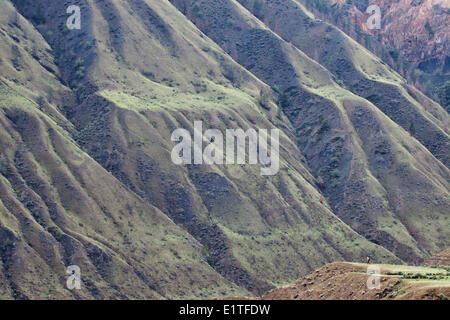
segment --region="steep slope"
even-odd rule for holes
[[[295,129],[298,144],[303,152],[322,189],[329,198],[333,209],[346,223],[370,240],[383,245],[403,259],[417,263],[430,252],[437,252],[447,240],[448,228],[442,227],[448,224],[449,195],[448,191],[449,171],[413,138],[394,123],[369,102],[344,89],[332,80],[332,75],[296,48],[273,33],[236,2],[227,0],[213,1],[195,1],[173,0],[175,5],[210,37],[224,48],[238,62],[275,89],[278,93],[280,106]],[[431,194],[438,195],[439,203],[432,204],[428,188],[435,190]],[[406,159],[413,164],[409,169],[405,162]],[[368,55],[368,59],[376,61],[375,57]],[[352,43],[357,50],[365,50]],[[386,69],[387,73],[394,75],[390,70]],[[396,81],[402,81],[396,74]],[[429,223],[428,218],[437,222]],[[418,154],[426,158],[419,159]],[[204,23],[206,16],[209,23]]]
[[[267,1],[260,10],[242,1],[254,14],[236,1],[156,1],[144,0],[82,1],[82,30],[67,30],[66,3],[47,0],[12,0],[31,25],[6,2],[1,28],[4,37],[1,69],[4,132],[12,132],[0,139],[5,146],[5,186],[30,215],[30,219],[59,248],[65,248],[60,232],[80,242],[80,256],[86,256],[82,269],[93,270],[92,289],[82,297],[141,298],[216,297],[262,293],[274,287],[288,284],[331,261],[361,261],[368,255],[384,263],[417,262],[449,246],[448,215],[450,206],[448,156],[448,114],[336,28],[318,21],[296,1]],[[280,129],[280,172],[274,176],[260,176],[261,165],[174,165],[171,159],[173,129],[183,128],[193,133],[193,122],[202,120],[205,128]],[[1,252],[4,266],[0,282],[11,279],[11,261],[33,259],[25,255],[27,247],[10,254],[16,240],[31,236],[20,224],[1,233],[6,240]],[[33,203],[29,208],[21,196],[23,183],[35,201],[51,218],[40,219]],[[77,261],[68,246],[68,260],[55,258],[60,267]],[[3,206],[2,216],[18,216],[18,208]],[[33,296],[31,279],[18,292]],[[59,221],[50,214],[53,203],[57,204]],[[46,252],[39,252],[36,267],[47,257]],[[52,295],[70,297],[72,292],[63,291]],[[48,268],[42,271],[50,282],[52,272]],[[38,38],[36,51],[27,41]],[[419,131],[408,134],[412,122]],[[345,67],[334,66],[342,56]],[[330,32],[330,43],[321,44]],[[10,171],[22,177],[18,183]],[[301,36],[312,42],[302,45]],[[21,34],[26,26],[29,36]],[[399,101],[394,106],[392,96]]]
[[[276,33],[286,41],[291,43],[332,72],[338,81],[352,92],[370,101],[395,122],[408,131],[448,167],[450,163],[449,155],[447,151],[450,147],[448,114],[436,103],[409,85],[395,72],[379,59],[372,55],[368,51],[335,27],[316,19],[297,1],[292,0],[280,2],[276,0],[264,1],[260,0],[261,8],[258,12],[260,19]],[[251,1],[246,0],[239,1],[250,10],[255,10]]]
[[[448,18],[450,6],[446,0],[417,0],[413,1],[403,0],[398,1],[384,0],[375,2],[381,8],[382,22],[381,29],[368,29],[366,23],[369,16],[365,11],[371,3],[366,0],[343,1],[339,0],[304,0],[305,5],[321,17],[331,21],[341,29],[359,42],[363,42],[364,35],[373,35],[390,48],[396,48],[407,61],[417,64],[428,65],[433,69],[437,68],[445,72],[449,51],[449,31]]]
[[[0,50],[2,58],[0,80],[0,280],[0,299],[104,298],[108,299],[127,298],[179,298],[206,297],[246,291],[223,279],[202,258],[201,245],[185,231],[178,227],[160,211],[135,195],[79,148],[70,136],[76,131],[60,112],[61,106],[74,100],[71,91],[62,85],[53,73],[59,74],[51,56],[52,51],[41,36],[26,20],[16,13],[11,4],[2,2],[0,6]],[[66,268],[69,264],[81,267],[82,290],[68,291],[65,284]]]
[[[370,15],[364,12],[371,3],[366,0],[343,1],[339,0],[304,0],[303,3],[319,17],[337,26],[354,39],[376,54],[412,82],[429,96],[441,103],[444,108],[450,111],[450,101],[446,92],[450,86],[450,49],[449,44],[450,28],[448,23],[450,12],[450,5],[448,1],[442,0],[417,0],[413,1],[405,0],[398,1],[386,0],[375,2],[381,8],[381,29],[368,30],[366,23]]]
[[[270,101],[271,110],[263,109],[257,101],[261,90],[270,92],[270,88],[227,56],[215,43],[205,36],[167,1],[129,1],[89,2],[83,6],[83,28],[79,31],[64,31],[65,16],[57,15],[65,10],[62,3],[50,6],[48,1],[16,2],[22,13],[31,20],[39,5],[46,22],[35,27],[46,36],[54,49],[64,82],[76,93],[77,103],[66,113],[74,125],[76,141],[93,158],[142,199],[159,208],[203,243],[204,254],[211,266],[225,278],[253,292],[263,292],[274,286],[287,283],[328,262],[337,259],[361,259],[368,253],[386,261],[400,261],[392,253],[360,236],[334,215],[315,186],[315,181],[295,143],[295,138],[284,117],[276,118],[277,107]],[[176,166],[169,158],[174,143],[170,140],[172,131],[177,128],[192,130],[193,120],[204,120],[204,125],[220,128],[281,128],[280,173],[272,177],[261,177],[260,166],[250,165]]]

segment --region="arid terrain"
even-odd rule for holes
[[[450,266],[450,248],[444,251],[429,258],[422,264],[425,266]]]
[[[408,79],[424,92],[437,101],[446,109],[450,111],[450,83],[448,76],[450,69],[450,26],[448,22],[450,18],[450,2],[446,0],[383,0],[372,2],[365,0],[304,0],[303,3],[318,16],[339,27],[351,37],[381,58],[398,72]],[[372,12],[365,12],[371,3],[380,7],[381,19],[380,29],[368,29],[367,21]]]
[[[341,263],[337,262],[325,266],[289,286],[271,290],[262,296],[262,299],[289,300],[314,300],[318,299],[347,300],[405,299],[412,300],[424,300],[428,299],[439,300],[447,300],[450,294],[450,275],[449,268],[437,267],[413,267],[397,265],[373,265],[381,268],[380,281],[380,288],[370,289],[366,285],[368,277],[366,264],[348,263]]]
[[[432,256],[450,247],[450,120],[443,94],[450,70],[443,67],[448,53],[448,26],[440,25],[448,14],[423,1],[412,9],[403,0],[400,7],[386,5],[392,32],[384,33],[373,49],[320,9],[338,14],[340,9],[329,1],[271,0],[75,0],[70,2],[49,0],[0,0],[0,299],[201,299],[230,297],[331,298],[437,298],[441,293],[448,296],[448,287],[438,281],[448,281],[448,269],[399,266],[435,263]],[[177,164],[172,160],[173,132],[181,128],[193,135],[195,121],[203,122],[203,130],[279,130],[279,169],[275,175],[260,175],[263,164]],[[411,22],[420,29],[426,18],[408,19],[424,8],[435,37],[417,47],[399,47],[398,60],[382,55],[403,40],[394,36]],[[350,262],[364,262],[368,255],[383,270],[381,290],[365,290],[365,265]],[[81,271],[81,290],[67,288],[68,266],[78,266]],[[399,63],[419,71],[440,93],[426,91],[422,81],[414,81]],[[68,5],[79,8],[80,28],[70,28]],[[438,73],[419,67],[439,52]],[[444,274],[444,279],[409,279],[409,273],[434,276],[433,271]],[[422,50],[429,45],[430,53],[407,61],[410,50]],[[402,20],[393,19],[406,7]],[[357,1],[346,7],[366,5]]]
[[[447,300],[450,295],[450,250],[448,249],[428,259],[423,266],[394,265],[341,262],[331,263],[307,275],[290,285],[271,290],[259,297],[252,297],[244,299],[281,300],[389,300],[393,299],[410,300]],[[367,270],[370,268],[379,268],[379,273]],[[369,277],[379,277],[379,280],[370,280]],[[241,296],[227,299],[242,299]]]

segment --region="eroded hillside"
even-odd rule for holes
[[[450,108],[450,48],[449,43],[450,28],[448,23],[450,15],[450,3],[445,0],[403,0],[399,1],[387,0],[372,2],[365,0],[353,0],[349,1],[335,0],[302,0],[306,7],[322,18],[337,26],[351,37],[376,54],[421,90],[440,103],[448,112]],[[367,22],[373,12],[365,12],[372,3],[380,8],[380,28],[368,29]]]
[[[428,218],[416,210],[415,200],[409,196],[407,201],[401,193],[411,195],[408,180],[413,181],[419,171],[428,174],[431,169],[410,170],[402,167],[400,154],[413,158],[413,150],[421,145],[391,120],[408,121],[402,115],[414,116],[406,110],[414,111],[425,122],[431,121],[420,100],[429,103],[443,121],[437,121],[442,127],[437,126],[439,132],[432,140],[442,145],[442,154],[448,154],[447,114],[441,108],[419,93],[414,100],[410,94],[414,89],[410,87],[394,72],[356,43],[331,26],[312,20],[305,9],[293,2],[278,6],[276,1],[266,3],[258,14],[266,26],[234,1],[172,1],[210,37],[224,48],[237,61],[276,90],[280,106],[294,128],[298,144],[315,176],[323,181],[321,188],[328,197],[335,213],[354,229],[369,239],[394,251],[403,259],[418,262],[420,254],[412,248],[422,246],[413,243],[420,237],[440,232],[420,232],[413,222],[417,217]],[[322,52],[323,58],[318,60],[330,66],[329,60],[336,51],[330,51],[317,40],[323,35],[319,30],[328,30],[335,33],[334,48],[338,43],[343,54],[335,58],[345,61],[348,68],[338,65],[332,74],[301,51],[313,49]],[[443,204],[438,215],[442,219],[434,226],[439,229],[444,223],[449,204]],[[436,189],[446,192],[448,176],[441,180],[437,174]],[[446,168],[431,156],[427,164],[435,163],[437,172],[448,172]],[[368,73],[362,73],[360,70],[377,70],[377,79]],[[396,104],[388,92],[394,95],[405,103]],[[381,112],[386,106],[392,116],[392,120]],[[296,25],[301,32],[292,35],[292,23]],[[347,88],[344,82],[354,83],[354,88]],[[285,42],[280,36],[290,37],[290,43]],[[310,37],[305,42],[293,37]],[[209,24],[204,24],[205,17],[211,17]],[[270,31],[269,26],[278,32],[278,36]],[[307,46],[311,41],[316,41],[316,46]],[[356,54],[363,56],[355,60]],[[420,135],[428,135],[422,131]]]
[[[362,261],[368,255],[386,263],[419,262],[449,246],[449,155],[448,114],[438,105],[409,85],[393,70],[338,29],[316,19],[296,1],[268,1],[265,9],[257,12],[245,1],[155,1],[147,0],[79,1],[83,21],[80,31],[66,28],[66,4],[61,1],[2,1],[0,17],[0,107],[1,143],[0,174],[0,265],[1,298],[159,298],[244,296],[287,284],[332,261]],[[193,123],[200,120],[210,128],[276,128],[280,129],[280,171],[275,176],[260,176],[260,165],[175,165],[171,160],[171,134],[177,127],[193,131]],[[81,265],[84,287],[80,292],[65,289],[65,266]]]

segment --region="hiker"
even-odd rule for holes
[[[371,261],[370,257],[368,257],[366,258],[367,264],[370,264],[370,259]]]

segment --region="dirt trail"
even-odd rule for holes
[[[395,294],[400,283],[400,279],[383,277],[380,280],[380,289],[369,290],[366,284],[368,277],[366,270],[363,266],[355,265],[348,263],[332,263],[312,273],[300,280],[289,286],[272,290],[261,297],[264,299],[301,300],[334,299],[343,299],[347,300],[358,299],[380,299]]]
[[[367,282],[370,275],[366,272],[369,265],[360,263],[336,262],[327,265],[319,269],[290,285],[268,291],[260,297],[245,298],[249,299],[278,300],[368,300],[391,299],[426,300],[447,300],[450,295],[450,271],[446,268],[397,265],[372,265],[380,268],[380,289],[368,289]]]
[[[366,300],[389,299],[433,299],[437,300],[444,299],[450,295],[450,282],[448,277],[449,273],[444,270],[418,267],[398,266],[378,265],[381,270],[379,289],[368,289],[367,284],[368,277],[367,270],[367,265],[352,263],[333,263],[325,266],[308,275],[291,285],[271,290],[262,296],[262,299],[291,300],[319,300],[323,299],[340,300]],[[436,280],[430,278],[438,274]],[[424,276],[431,279],[420,279]]]

